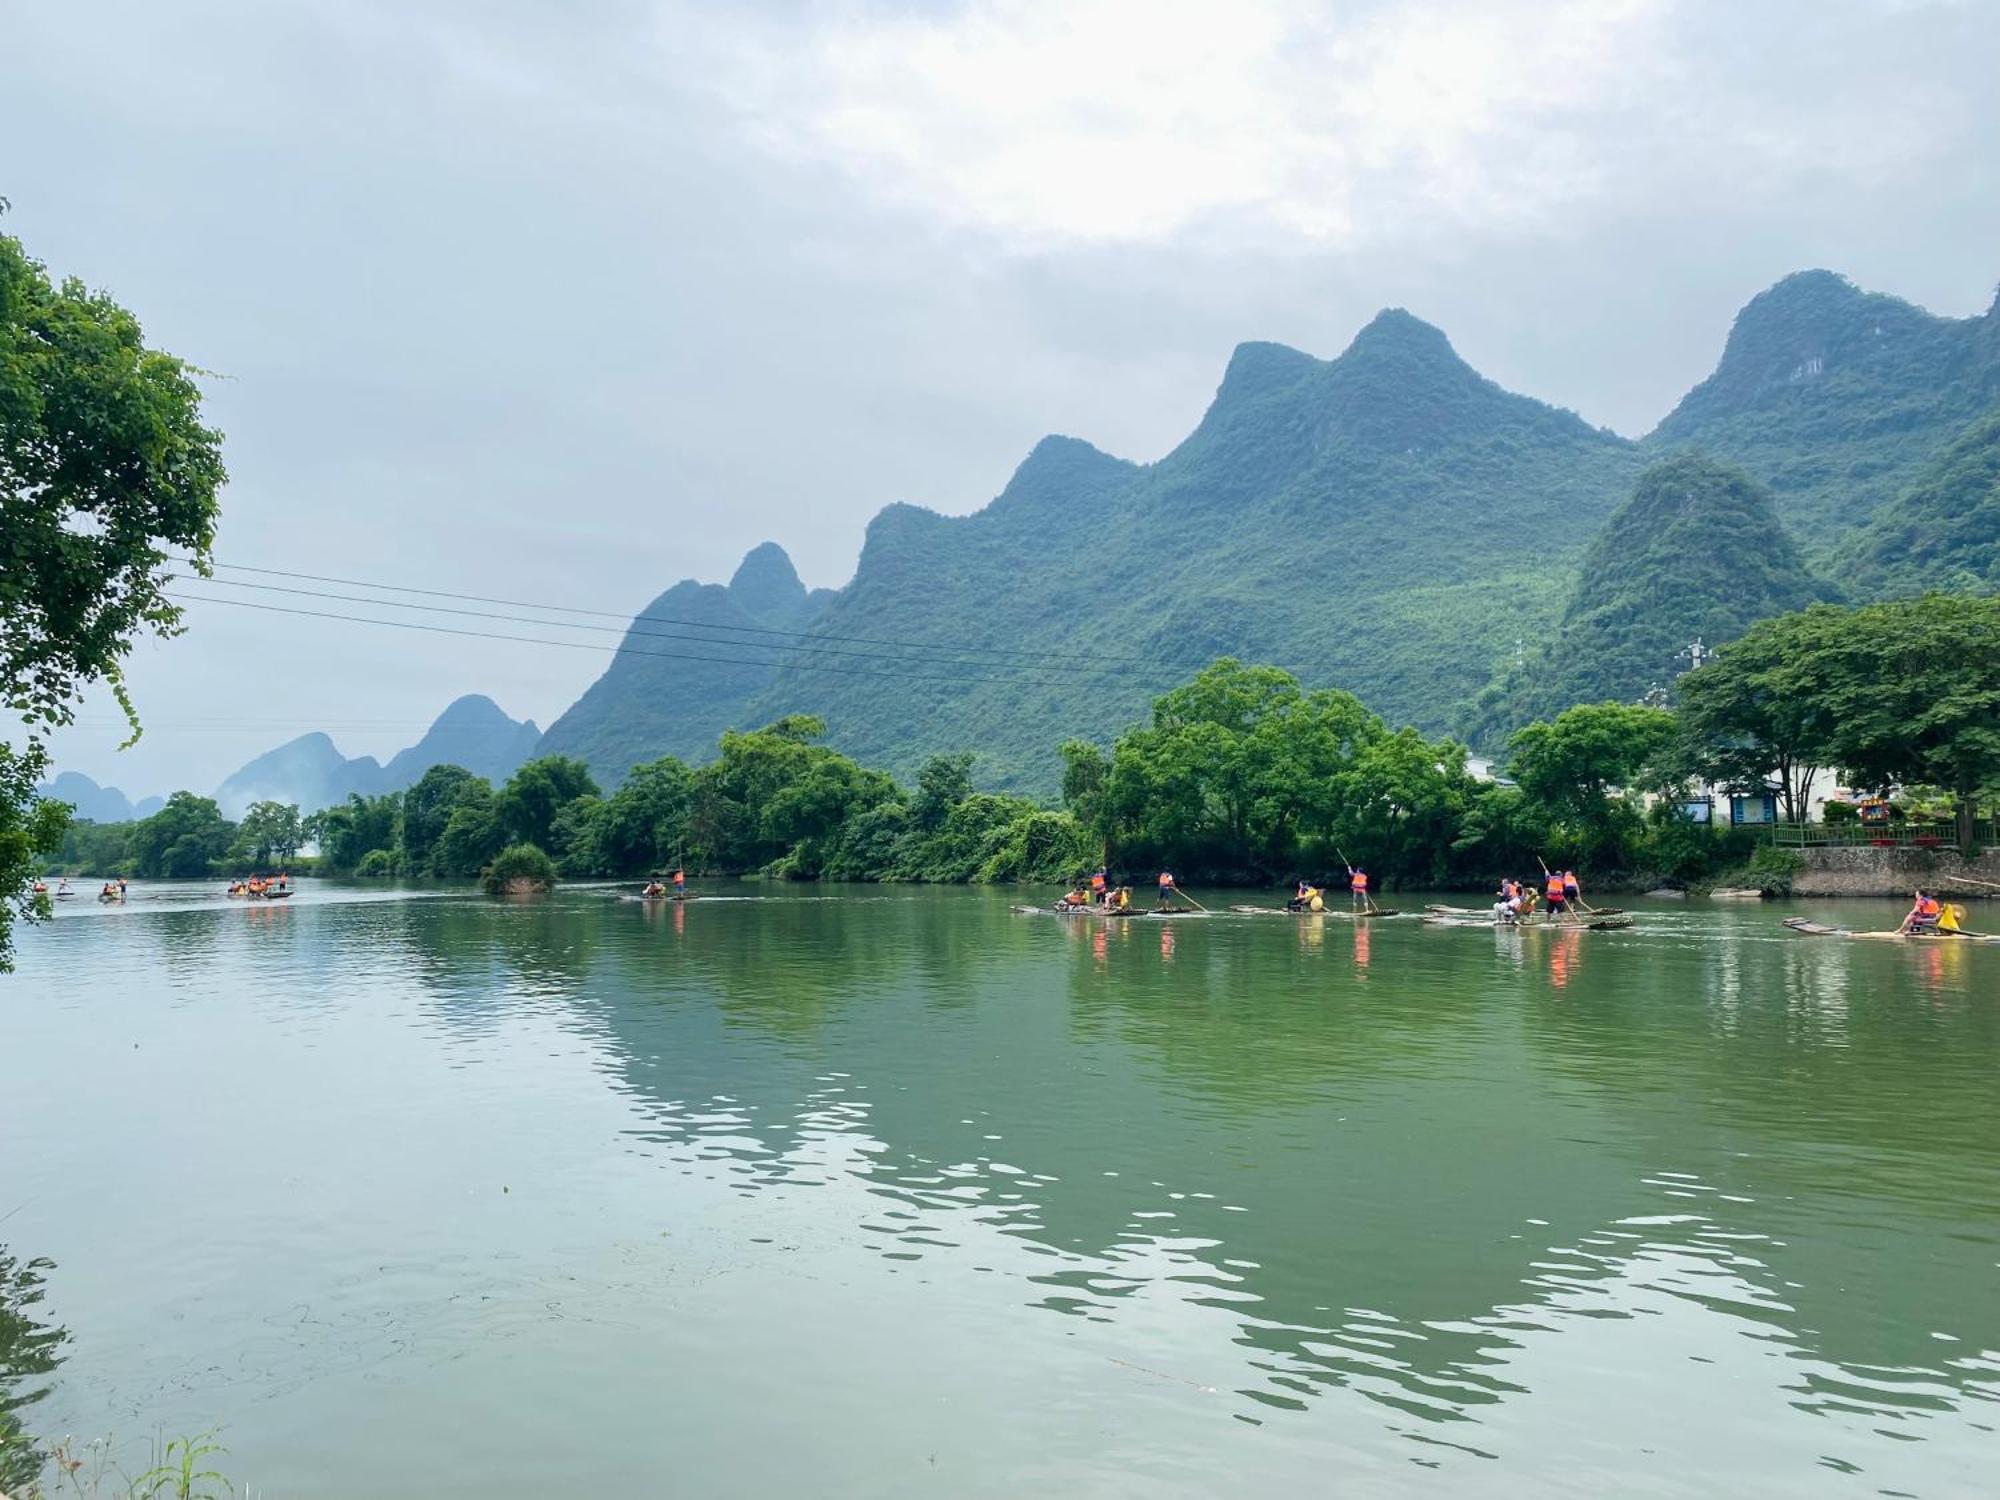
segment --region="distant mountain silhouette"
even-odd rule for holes
[[[227,778],[214,794],[225,816],[238,817],[253,801],[266,800],[295,803],[308,813],[344,800],[353,793],[370,796],[403,789],[415,783],[433,764],[455,763],[497,782],[504,779],[535,753],[541,734],[532,722],[512,721],[490,698],[475,694],[458,698],[441,713],[418,744],[396,754],[385,767],[369,756],[347,759],[324,732],[305,734],[257,757]]]
[[[164,805],[163,799],[155,796],[142,799],[135,805],[116,787],[101,786],[88,776],[74,771],[65,771],[57,775],[48,783],[38,788],[38,794],[44,798],[70,804],[77,819],[103,824],[123,822],[149,815]]]

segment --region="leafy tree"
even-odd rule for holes
[[[1063,768],[1061,783],[1062,806],[1086,829],[1099,829],[1104,809],[1104,789],[1109,773],[1109,760],[1096,744],[1072,738],[1059,747]]]
[[[583,761],[561,755],[538,758],[522,765],[496,796],[495,813],[504,836],[514,844],[529,844],[545,849],[550,846],[552,826],[563,808],[580,797],[599,795],[599,789]]]
[[[1352,857],[1377,870],[1444,878],[1449,871],[1450,851],[1471,802],[1475,785],[1465,770],[1465,747],[1449,741],[1432,743],[1410,728],[1362,744],[1339,785],[1341,845]]]
[[[545,891],[553,887],[558,876],[555,865],[543,850],[531,844],[515,843],[500,851],[481,874],[482,882],[489,894],[502,894],[515,887],[526,887]]]
[[[1103,789],[1103,820],[1125,854],[1148,856],[1189,869],[1277,872],[1291,867],[1306,841],[1330,837],[1340,811],[1339,785],[1362,747],[1386,735],[1386,726],[1349,694],[1333,691],[1305,694],[1290,675],[1273,667],[1250,667],[1225,657],[1155,702],[1151,723],[1119,737]]]
[[[206,571],[216,516],[215,494],[224,477],[217,433],[203,426],[191,366],[146,346],[134,315],[72,279],[57,285],[14,237],[0,235],[0,705],[25,721],[31,734],[70,722],[84,687],[107,680],[138,730],[120,668],[134,641],[144,634],[171,635],[179,629],[180,611],[163,593],[174,566]],[[34,789],[46,765],[43,749],[32,740],[0,764],[0,971],[9,966],[12,915],[33,910],[22,903],[37,858],[54,849],[57,815],[37,807]],[[173,562],[172,548],[192,555],[189,565]]]
[[[433,873],[434,854],[448,821],[460,803],[482,793],[490,802],[491,786],[482,777],[454,764],[439,764],[428,768],[415,784],[403,792],[401,846],[404,871],[414,875]]]
[[[128,872],[127,843],[133,823],[98,824],[83,820],[71,820],[62,835],[61,845],[51,862],[51,872],[84,875],[106,876]],[[0,752],[0,762],[4,762],[4,752]]]
[[[1633,787],[1672,740],[1675,724],[1673,714],[1655,707],[1620,703],[1576,705],[1559,713],[1554,720],[1533,722],[1512,736],[1508,771],[1526,794],[1562,814],[1587,822],[1600,815],[1609,789]]]
[[[613,873],[605,861],[602,846],[603,823],[606,811],[606,801],[595,795],[584,795],[565,804],[558,812],[551,827],[550,848],[559,869],[565,875],[592,875]]]
[[[1960,846],[1971,849],[1978,798],[1983,790],[2000,785],[2000,599],[1929,594],[1917,599],[1875,605],[1837,615],[1802,670],[1827,714],[1826,758],[1845,769],[1853,783],[1885,789],[1895,782],[1931,783],[1949,790],[1955,800]]]
[[[937,755],[930,758],[919,771],[917,795],[912,804],[912,816],[917,827],[927,831],[936,830],[973,791],[971,768],[974,757],[969,752],[953,755]]]
[[[216,801],[179,790],[171,795],[159,812],[132,825],[126,842],[135,873],[146,878],[198,878],[210,875],[215,862],[224,858],[235,838],[236,827],[223,818]]]
[[[369,854],[378,850],[394,852],[399,844],[401,797],[395,792],[370,797],[351,792],[346,801],[313,814],[312,829],[326,867],[336,871],[356,871]]]
[[[497,797],[482,779],[463,787],[431,854],[431,872],[439,876],[465,878],[477,876],[501,849],[505,841],[496,812]]]
[[[246,861],[258,868],[289,863],[304,840],[302,819],[297,805],[261,800],[250,805],[238,825],[235,840],[229,853],[231,858]]]
[[[34,790],[44,763],[34,746],[24,755],[0,743],[0,973],[11,967],[8,939],[12,914],[33,921],[46,913],[47,901],[32,895],[31,885],[49,857],[61,851],[69,821],[69,808],[65,804],[38,799]]]
[[[1805,820],[1811,784],[1831,746],[1831,704],[1818,680],[1817,668],[1847,612],[1823,606],[1763,622],[1720,650],[1714,660],[1678,681],[1681,731],[1689,765],[1710,780],[1736,791],[1759,790],[1775,777],[1784,819],[1795,822]]]
[[[658,870],[681,859],[688,842],[690,809],[695,776],[683,762],[669,756],[633,768],[619,788],[605,801],[596,822],[596,873],[635,873]]]

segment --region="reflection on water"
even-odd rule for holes
[[[1793,939],[1766,908],[1645,911],[1630,932],[1427,930],[1413,922],[1017,919],[998,898],[951,891],[639,906],[581,890],[544,903],[343,898],[327,889],[280,911],[168,906],[147,920],[63,921],[31,938],[10,1000],[39,1047],[83,1084],[28,1087],[3,1121],[36,1121],[38,1156],[0,1167],[0,1192],[47,1196],[33,1224],[78,1271],[75,1411],[165,1399],[219,1420],[309,1487],[370,1494],[367,1478],[256,1408],[278,1389],[362,1413],[386,1380],[412,1422],[450,1423],[465,1384],[501,1386],[507,1346],[533,1349],[531,1386],[612,1407],[644,1389],[706,1415],[695,1448],[771,1403],[825,1417],[765,1479],[811,1490],[812,1455],[873,1492],[919,1479],[879,1465],[940,1380],[971,1380],[995,1415],[926,1439],[978,1464],[946,1486],[960,1493],[1102,1486],[1120,1472],[1199,1494],[1248,1480],[1308,1484],[1334,1461],[1393,1491],[1419,1465],[1504,1493],[1585,1472],[1578,1494],[1631,1487],[1816,1494],[1837,1474],[1870,1491],[1955,1495],[1996,1460],[1992,1421],[2000,1395],[1999,954]],[[190,1224],[164,1226],[160,1258],[191,1284],[157,1308],[134,1292],[147,1270],[62,1183],[129,1152],[142,1114],[104,1105],[147,1067],[108,1049],[131,1034],[200,1108],[165,1131]],[[758,1351],[805,1319],[850,1363],[830,1388],[795,1344],[776,1366]],[[641,1424],[597,1457],[644,1470],[662,1436]],[[467,1441],[443,1489],[498,1483],[478,1442]]]
[[[0,1492],[22,1492],[40,1475],[43,1465],[36,1437],[31,1429],[32,1407],[48,1396],[51,1377],[63,1359],[67,1334],[48,1320],[42,1305],[46,1276],[53,1266],[45,1259],[20,1259],[0,1243]]]

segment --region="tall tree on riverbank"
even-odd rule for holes
[[[182,613],[163,592],[179,549],[205,572],[217,515],[216,492],[224,480],[219,433],[203,425],[194,369],[174,356],[146,347],[138,319],[107,296],[70,279],[56,285],[16,238],[0,235],[0,704],[27,723],[28,741],[0,751],[0,970],[9,965],[11,914],[34,911],[23,900],[39,860],[60,845],[61,819],[35,809],[33,787],[47,764],[41,735],[72,720],[83,690],[107,682],[138,732],[137,718],[123,684],[122,663],[137,638],[177,634]]]

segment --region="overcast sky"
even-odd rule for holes
[[[0,192],[14,203],[3,225],[58,271],[108,289],[140,315],[153,341],[216,373],[208,400],[232,471],[217,556],[228,561],[627,612],[682,576],[722,580],[751,545],[778,540],[813,586],[848,579],[870,514],[895,499],[963,513],[988,501],[1039,436],[1059,430],[1141,462],[1162,456],[1198,419],[1236,342],[1268,338],[1332,356],[1380,306],[1401,304],[1436,324],[1489,377],[1638,436],[1712,367],[1735,309],[1785,272],[1822,265],[1951,316],[1984,310],[2000,271],[2000,4],[1975,0],[1472,0],[1459,4],[1132,0],[725,4],[374,0],[23,0],[8,7],[0,59]],[[456,694],[478,690],[546,726],[603,667],[600,656],[200,607],[186,636],[136,653],[131,678],[149,733],[125,754],[104,704],[58,743],[61,763],[138,794],[213,785],[254,752],[321,726],[350,754],[394,752]]]

